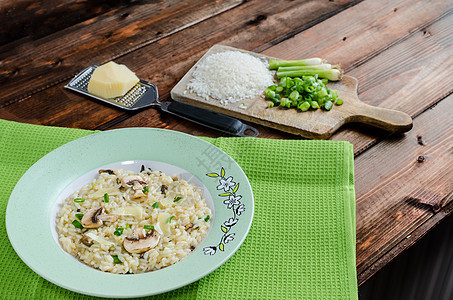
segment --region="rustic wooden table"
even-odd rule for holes
[[[406,134],[394,135],[358,124],[350,124],[340,129],[331,139],[349,141],[354,144],[357,209],[357,260],[358,284],[362,283],[387,263],[413,244],[453,210],[453,25],[453,1],[379,0],[326,0],[320,1],[230,0],[96,1],[71,0],[57,1],[8,0],[0,2],[2,22],[0,29],[0,118],[35,124],[101,130],[137,126],[166,128],[196,135],[218,137],[220,133],[150,108],[132,114],[79,95],[64,88],[69,79],[87,66],[112,60],[125,64],[141,78],[155,83],[159,87],[161,101],[170,101],[169,93],[172,88],[199,58],[213,45],[218,43],[286,59],[296,59],[314,56],[341,63],[347,74],[359,78],[359,97],[368,104],[404,111],[414,118],[414,128]],[[257,125],[261,138],[296,139],[300,137]]]

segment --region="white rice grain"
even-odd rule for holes
[[[187,86],[188,90],[206,99],[212,98],[220,100],[222,104],[226,105],[230,102],[232,103],[256,96],[262,94],[267,87],[273,84],[273,76],[263,61],[249,54],[236,51],[227,51],[210,55],[199,64],[193,73],[193,78]]]

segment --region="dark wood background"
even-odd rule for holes
[[[126,65],[142,79],[150,81],[158,86],[161,100],[170,102],[169,91],[211,46],[218,43],[286,59],[296,59],[316,56],[341,64],[347,74],[359,78],[359,97],[368,104],[404,111],[414,118],[414,128],[406,134],[394,135],[359,124],[350,124],[340,129],[331,139],[349,141],[354,144],[357,209],[357,269],[359,285],[419,239],[452,211],[453,187],[453,1],[327,0],[312,1],[238,0],[214,1],[207,0],[101,1],[65,0],[55,1],[5,0],[0,2],[1,23],[0,30],[0,118],[35,124],[101,130],[139,126],[165,128],[196,135],[218,137],[220,133],[153,109],[147,109],[134,113],[126,112],[103,103],[94,101],[64,89],[64,85],[77,73],[91,64],[100,64],[113,60]],[[296,136],[254,124],[262,138],[300,139]]]

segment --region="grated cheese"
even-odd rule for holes
[[[237,51],[228,51],[210,55],[198,65],[193,74],[193,78],[189,83],[187,87],[189,91],[197,94],[197,95],[206,99],[213,98],[220,100],[222,104],[226,105],[229,103],[240,101],[262,94],[268,86],[273,84],[273,76],[264,62],[257,58],[248,54]]]

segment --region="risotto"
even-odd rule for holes
[[[64,250],[88,265],[102,271],[121,274],[132,273],[141,273],[157,270],[171,265],[188,256],[207,235],[210,225],[211,211],[202,197],[202,192],[195,186],[177,177],[173,177],[143,167],[140,173],[120,169],[114,170],[99,170],[99,177],[75,192],[65,200],[57,216],[57,230],[60,244]]]

